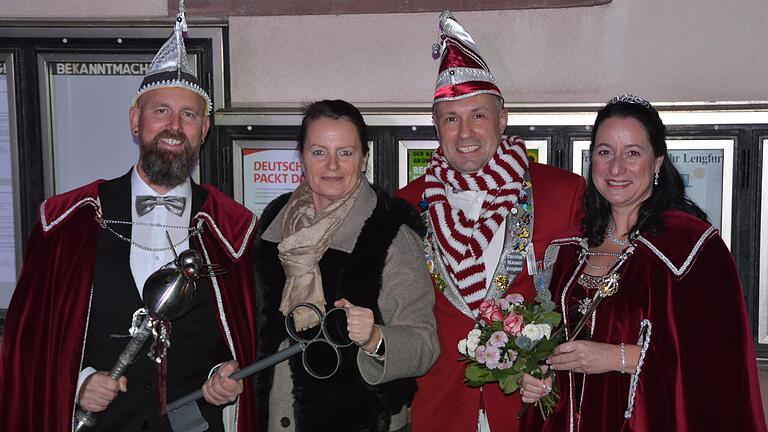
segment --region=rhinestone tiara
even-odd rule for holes
[[[608,103],[608,105],[616,104],[620,102],[629,103],[642,106],[646,108],[651,109],[652,107],[650,103],[646,100],[640,97],[630,94],[622,94],[624,95],[617,96],[611,99]]]

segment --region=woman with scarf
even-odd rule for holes
[[[598,113],[592,133],[591,162],[584,199],[583,236],[556,240],[547,251],[547,256],[555,259],[550,286],[560,306],[568,339],[573,338],[578,322],[584,319],[586,324],[573,341],[561,344],[547,362],[557,373],[560,398],[554,412],[545,424],[544,431],[714,431],[718,430],[767,431],[758,384],[755,354],[742,291],[732,256],[715,228],[707,222],[705,213],[686,196],[683,179],[668,157],[664,126],[656,109],[644,99],[628,94],[613,99]],[[525,375],[521,391],[523,402],[533,402],[551,390],[551,381],[544,382]]]
[[[440,354],[433,313],[434,297],[429,274],[424,263],[422,235],[424,228],[419,216],[409,204],[371,187],[365,177],[369,149],[366,128],[362,115],[353,105],[341,100],[322,100],[306,107],[300,130],[298,147],[305,180],[293,193],[281,196],[268,205],[261,216],[260,235],[255,247],[259,354],[262,358],[290,345],[284,322],[289,313],[296,331],[309,331],[320,324],[315,316],[290,312],[299,303],[312,303],[324,312],[337,307],[346,309],[346,329],[353,345],[341,348],[341,364],[335,374],[327,379],[315,379],[302,367],[302,357],[296,356],[257,376],[255,385],[262,431],[391,431],[406,427],[408,408],[416,390],[415,377],[426,372]]]

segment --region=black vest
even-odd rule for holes
[[[103,230],[99,237],[94,274],[92,298],[83,364],[101,370],[110,370],[129,341],[127,335],[133,313],[143,306],[130,269],[130,244]],[[212,367],[231,358],[220,332],[216,318],[217,314],[207,278],[200,278],[195,303],[191,311],[172,323],[170,338],[171,346],[167,352],[167,401],[170,402],[201,387]],[[128,392],[119,394],[106,410],[97,415],[97,425],[92,431],[133,432],[143,430],[171,432],[168,420],[160,416],[160,404],[157,365],[146,356],[151,342],[151,337],[125,372],[128,382]],[[130,175],[100,185],[99,193],[104,219],[130,220],[131,209]],[[223,431],[220,407],[214,407],[203,401],[199,401],[201,411],[211,426],[209,431]],[[193,185],[192,214],[197,212],[207,196],[205,189]],[[131,236],[131,225],[114,223],[111,227],[127,238]],[[200,248],[197,240],[190,239],[190,247]]]
[[[333,377],[322,380],[313,378],[303,368],[300,354],[289,359],[293,380],[294,411],[296,431],[388,431],[392,415],[411,403],[416,390],[415,378],[401,379],[375,386],[367,384],[361,376],[356,361],[358,347],[354,345],[342,349],[341,366]],[[332,308],[335,300],[344,297],[354,304],[372,309],[376,324],[383,324],[377,301],[382,285],[382,275],[388,251],[401,225],[405,224],[421,235],[425,232],[417,212],[404,201],[377,190],[377,206],[364,225],[351,254],[328,248],[319,263],[327,309]],[[258,315],[259,359],[275,353],[279,345],[287,336],[279,306],[285,281],[284,272],[278,257],[277,244],[262,239],[259,234],[255,249],[256,285]],[[273,369],[268,369],[254,378],[261,430],[267,429],[269,394],[273,378]],[[288,200],[290,194],[286,194],[273,201],[263,212],[260,224],[260,233],[268,227]]]

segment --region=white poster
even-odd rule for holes
[[[271,149],[243,148],[242,155],[243,204],[259,217],[268,203],[282,194],[294,191],[303,179],[303,175],[297,150],[293,149]]]
[[[11,142],[9,118],[9,100],[8,83],[5,62],[0,62],[0,310],[8,308],[11,295],[15,287],[17,274],[16,257],[13,184]]]

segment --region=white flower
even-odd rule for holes
[[[458,343],[458,351],[463,355],[468,356],[467,347],[467,340],[465,339],[461,339]]]
[[[529,324],[524,327],[522,331],[522,335],[528,337],[532,341],[537,341],[545,337],[548,339],[551,334],[551,326],[548,324]]]
[[[546,339],[550,339],[551,335],[552,328],[551,325],[544,323],[545,324],[540,324],[540,327],[544,330],[542,330]]]
[[[467,348],[466,346],[468,352],[474,354],[480,342],[481,331],[478,329],[474,329],[469,332],[466,340],[467,342]]]

